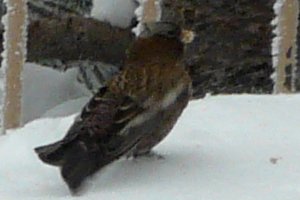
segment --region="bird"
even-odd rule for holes
[[[187,105],[192,93],[191,90],[191,79],[186,70],[181,60],[183,56],[184,46],[181,36],[181,29],[177,27],[162,33],[154,33],[150,36],[137,38],[129,48],[123,70],[106,83],[89,101],[74,121],[67,133],[62,139],[54,143],[44,146],[36,147],[35,151],[40,159],[47,164],[59,167],[63,179],[68,186],[71,193],[76,195],[80,191],[85,180],[106,166],[122,157],[137,157],[150,155],[153,148],[165,138],[171,130]]]

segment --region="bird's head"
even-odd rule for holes
[[[184,30],[178,25],[173,23],[165,22],[158,22],[151,24],[147,23],[144,33],[142,33],[128,50],[128,62],[146,62],[152,59],[158,59],[162,61],[164,60],[167,62],[172,61],[177,61],[182,58],[184,49],[184,45],[193,41],[194,35],[193,31]]]
[[[153,23],[148,23],[144,25],[144,30],[139,36],[139,37],[144,38],[148,38],[154,36],[160,36],[168,38],[176,38],[180,40],[183,44],[187,44],[193,42],[195,35],[194,31],[185,29],[183,29],[177,24],[170,22],[157,22]]]
[[[150,23],[144,24],[144,29],[139,36],[141,38],[148,38],[153,36],[158,35],[165,37],[172,38],[178,38],[180,35],[180,27],[177,25],[173,23],[167,22],[156,22],[154,23]]]

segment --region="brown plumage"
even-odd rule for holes
[[[76,192],[79,188],[85,178],[93,174],[101,168],[114,161],[122,156],[129,155],[135,156],[148,153],[157,144],[169,133],[188,102],[191,92],[191,81],[180,61],[183,50],[183,46],[178,37],[168,37],[160,35],[155,35],[148,38],[143,38],[137,39],[129,50],[128,58],[123,71],[109,82],[106,87],[102,88],[87,104],[78,118],[69,130],[66,136],[60,141],[50,145],[36,148],[35,150],[43,162],[60,167],[62,176],[72,192]]]

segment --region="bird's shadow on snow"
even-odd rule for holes
[[[197,155],[193,155],[193,152],[179,151],[171,152],[166,153],[162,152],[164,157],[163,159],[159,159],[156,157],[132,159],[122,159],[117,161],[103,169],[84,184],[88,192],[115,191],[113,192],[126,190],[130,188],[134,190],[141,187],[158,187],[162,184],[167,184],[171,182],[176,183],[180,179],[190,175],[193,176],[196,168],[196,173],[201,173],[203,158]]]

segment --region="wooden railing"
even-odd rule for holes
[[[26,17],[27,13],[26,2],[25,0],[7,0],[7,14],[4,20],[5,29],[4,38],[4,47],[2,67],[5,75],[4,80],[4,95],[3,120],[3,130],[20,127],[21,123],[21,111],[22,77],[22,70],[26,55],[26,37],[27,33],[26,28]]]

